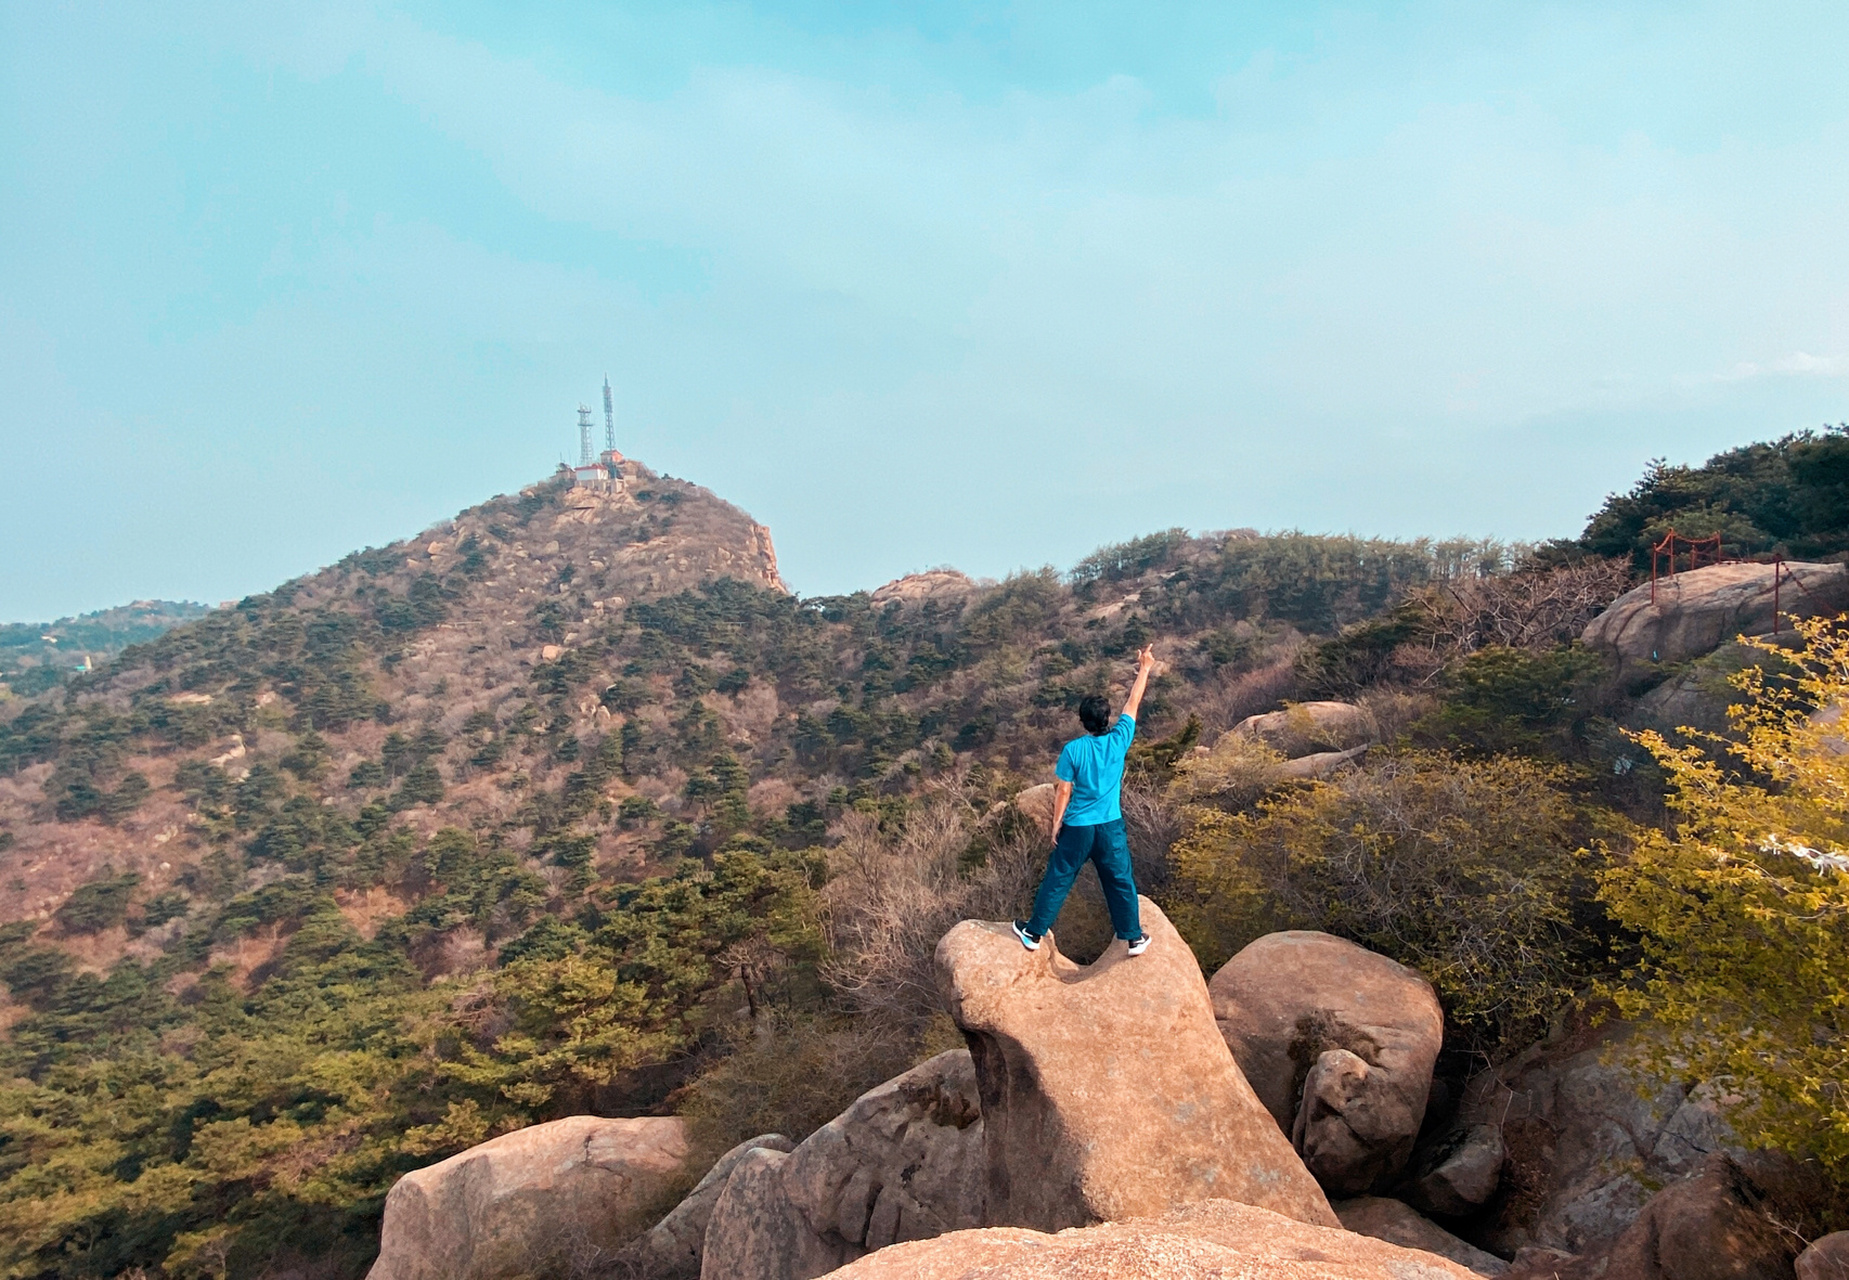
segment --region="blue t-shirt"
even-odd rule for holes
[[[1077,826],[1098,824],[1121,819],[1120,790],[1126,755],[1134,736],[1135,720],[1125,713],[1109,731],[1101,735],[1088,735],[1068,742],[1061,751],[1056,768],[1056,778],[1073,784],[1073,792],[1063,819],[1064,824]]]

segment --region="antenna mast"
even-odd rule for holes
[[[578,408],[581,451],[581,466],[589,468],[594,465],[595,461],[592,448],[592,424],[590,407],[581,404]]]
[[[605,421],[605,431],[606,451],[614,453],[616,449],[612,390],[607,374],[603,388],[603,401]]]

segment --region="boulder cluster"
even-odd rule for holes
[[[1419,1280],[1764,1277],[1819,1279],[1840,1274],[1849,1235],[1805,1243],[1798,1231],[1820,1191],[1791,1160],[1732,1148],[1711,1091],[1645,1080],[1622,1064],[1629,1032],[1618,1026],[1561,1038],[1476,1077],[1443,1107],[1432,1078],[1444,1031],[1433,988],[1415,971],[1331,935],[1293,930],[1258,939],[1207,980],[1163,912],[1142,901],[1151,949],[1133,959],[1118,945],[1085,967],[1061,955],[1054,940],[1026,953],[1005,924],[964,920],[943,937],[936,955],[940,991],[969,1048],[940,1054],[868,1093],[801,1143],[766,1134],[727,1151],[671,1209],[666,1203],[695,1173],[679,1120],[576,1117],[505,1135],[402,1179],[387,1199],[381,1253],[370,1280],[507,1280],[528,1274],[765,1280],[1161,1275]]]

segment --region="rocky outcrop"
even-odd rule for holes
[[[1687,1178],[1712,1153],[1734,1148],[1714,1090],[1650,1076],[1627,1049],[1633,1031],[1620,1022],[1596,1028],[1575,1027],[1470,1080],[1461,1106],[1459,1127],[1492,1126],[1508,1152],[1500,1190],[1470,1233],[1476,1242],[1506,1257],[1529,1245],[1574,1254],[1627,1228],[1642,1210],[1652,1189]]]
[[[1849,1232],[1834,1232],[1813,1242],[1797,1257],[1795,1264],[1796,1280],[1849,1280]]]
[[[386,1199],[379,1256],[367,1280],[509,1280],[553,1266],[581,1265],[608,1256],[644,1225],[685,1173],[690,1150],[683,1121],[678,1118],[612,1119],[579,1115],[511,1132],[399,1179]]]
[[[1440,1255],[1485,1276],[1499,1276],[1508,1269],[1508,1262],[1455,1236],[1399,1200],[1382,1197],[1362,1197],[1334,1203],[1333,1207],[1344,1227],[1351,1231],[1402,1246]]]
[[[873,1254],[833,1273],[833,1280],[1115,1280],[1159,1276],[1172,1280],[1477,1280],[1476,1273],[1444,1257],[1333,1227],[1313,1225],[1246,1204],[1210,1199],[1161,1215],[1048,1234],[1020,1228],[994,1228],[953,1233],[928,1242],[901,1245]]]
[[[726,1182],[709,1221],[700,1273],[704,1280],[761,1277],[765,1280],[811,1280],[859,1256],[865,1250],[852,1246],[831,1229],[819,1230],[808,1220],[792,1198],[784,1176],[790,1155],[754,1148],[741,1159]]]
[[[940,607],[956,608],[969,597],[982,589],[982,585],[961,572],[951,568],[939,568],[906,575],[883,585],[871,592],[871,601],[876,605],[884,605],[896,601],[907,607],[921,606],[928,602],[934,602]]]
[[[1443,1031],[1442,1012],[1430,984],[1413,970],[1342,939],[1312,931],[1288,931],[1259,938],[1222,966],[1209,985],[1215,1017],[1226,1042],[1259,1098],[1330,1194],[1353,1196],[1389,1185],[1406,1165],[1421,1125]]]
[[[571,488],[559,496],[557,513],[543,523],[539,519],[527,528],[550,539],[534,538],[530,550],[536,559],[579,563],[580,571],[594,560],[607,566],[608,582],[629,599],[687,589],[725,577],[785,592],[769,530],[744,512],[700,486],[660,476],[631,459],[624,480],[609,491]]]
[[[1354,763],[1367,753],[1369,746],[1365,744],[1343,751],[1320,752],[1287,760],[1278,765],[1273,772],[1273,781],[1309,781],[1324,778],[1346,765]]]
[[[983,1132],[974,1068],[966,1050],[943,1053],[867,1093],[788,1154],[759,1148],[743,1153],[723,1185],[705,1233],[701,1273],[710,1280],[808,1280],[867,1252],[900,1241],[927,1238],[982,1223]]]
[[[1057,802],[1054,783],[1041,783],[1027,788],[1016,794],[1013,802],[1020,811],[1051,834],[1053,816]]]
[[[1378,728],[1373,716],[1364,708],[1354,704],[1334,701],[1313,701],[1288,705],[1284,710],[1247,717],[1228,732],[1241,738],[1258,741],[1290,760],[1317,754],[1346,752],[1378,741]]]
[[[782,1134],[765,1134],[742,1142],[725,1153],[683,1200],[625,1252],[626,1261],[652,1280],[690,1280],[700,1274],[706,1232],[719,1198],[734,1169],[750,1151],[759,1149],[787,1154],[794,1144]]]
[[[1849,608],[1849,565],[1786,562],[1775,592],[1773,564],[1716,564],[1660,579],[1653,585],[1646,583],[1619,597],[1584,629],[1583,643],[1614,658],[1621,678],[1643,673],[1656,664],[1677,663],[1706,654],[1740,635],[1756,636],[1772,632],[1775,613],[1802,617],[1833,614]]]
[[[1673,741],[1679,740],[1679,730],[1687,728],[1706,733],[1725,733],[1731,728],[1727,708],[1745,702],[1745,694],[1732,684],[1732,677],[1748,666],[1765,666],[1769,656],[1749,646],[1728,642],[1686,664],[1668,679],[1645,693],[1622,716],[1623,727],[1635,731],[1652,729]]]
[[[1600,1280],[1605,1277],[1622,1277],[1626,1280],[1790,1280],[1800,1242],[1791,1225],[1807,1215],[1804,1206],[1781,1202],[1782,1171],[1774,1166],[1769,1177],[1750,1170],[1723,1153],[1707,1158],[1698,1173],[1655,1194],[1635,1221],[1615,1238],[1568,1259],[1537,1252],[1521,1256],[1507,1274],[1510,1280]]]
[[[1084,968],[1060,955],[1051,933],[1037,952],[1024,951],[1006,923],[963,921],[942,938],[935,958],[946,1005],[969,1043],[981,1092],[988,1223],[1051,1230],[1159,1213],[1192,1201],[1219,1197],[1257,1205],[1305,1222],[1336,1225],[1325,1198],[1247,1083],[1214,1022],[1212,1003],[1194,955],[1158,908],[1144,898],[1141,921],[1153,941],[1146,955],[1133,959],[1117,944]]]

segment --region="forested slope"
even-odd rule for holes
[[[356,1273],[371,1254],[382,1195],[398,1175],[506,1128],[573,1111],[682,1111],[712,1145],[771,1128],[802,1132],[945,1037],[928,988],[929,945],[956,915],[1010,912],[1037,870],[1039,838],[1003,801],[1047,773],[1081,695],[1122,689],[1131,652],[1151,642],[1166,665],[1147,702],[1128,800],[1142,875],[1206,960],[1277,923],[1331,927],[1428,969],[1477,1052],[1531,1029],[1609,962],[1611,938],[1573,853],[1659,805],[1659,779],[1629,763],[1598,662],[1570,640],[1627,581],[1624,564],[1581,554],[1534,562],[1499,544],[1169,531],[994,584],[939,570],[854,596],[799,599],[782,588],[766,531],[702,489],[637,468],[614,495],[549,482],[183,626],[38,699],[0,705],[0,1078],[0,1259],[8,1275]],[[1244,716],[1317,695],[1358,699],[1394,750],[1349,783],[1260,800],[1240,762],[1194,752]],[[1453,909],[1414,920],[1366,906],[1318,863],[1331,834],[1411,823],[1371,857],[1389,876],[1417,863]],[[1302,890],[1280,895],[1266,867]]]
[[[176,625],[199,618],[207,612],[204,606],[184,602],[138,601],[131,604],[41,624],[0,624],[0,694],[30,697],[45,692],[88,662],[97,666],[132,645],[148,642]]]

